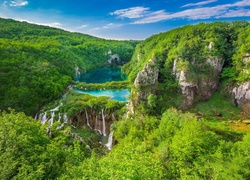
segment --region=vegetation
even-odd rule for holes
[[[70,127],[66,127],[62,130],[58,130],[55,126],[59,125],[55,123],[50,130],[51,132],[49,136],[46,133],[46,125],[42,126],[40,122],[36,121],[32,118],[27,116],[23,113],[17,113],[12,110],[10,114],[3,112],[0,117],[1,126],[0,127],[0,151],[1,153],[0,158],[1,170],[0,179],[55,179],[61,175],[70,166],[78,164],[84,159],[90,156],[90,151],[84,146],[87,146],[72,138],[70,132]]]
[[[82,72],[106,65],[110,52],[123,55],[123,60],[129,60],[136,42],[132,41],[109,41],[75,33],[70,33],[57,29],[0,19],[0,56],[0,95],[0,179],[250,179],[250,132],[234,131],[229,124],[220,120],[230,120],[239,119],[240,111],[229,102],[226,95],[220,92],[223,87],[233,83],[242,82],[249,80],[247,74],[249,66],[248,61],[242,61],[242,57],[248,58],[249,48],[248,43],[250,28],[247,22],[199,24],[194,26],[187,26],[153,36],[138,44],[131,61],[123,67],[123,71],[129,73],[129,82],[111,82],[103,84],[93,84],[77,83],[76,87],[80,89],[120,88],[127,87],[132,84],[137,74],[151,57],[157,57],[157,66],[159,70],[159,83],[152,87],[157,93],[148,95],[146,101],[138,105],[135,114],[126,114],[128,110],[124,103],[112,101],[107,97],[95,97],[88,95],[78,94],[70,91],[58,101],[52,101],[61,96],[75,74],[75,68],[79,67]],[[194,73],[190,79],[199,76],[205,76],[208,69],[205,63],[200,66],[191,66],[193,60],[203,62],[208,57],[223,57],[225,61],[221,79],[226,84],[217,91],[209,101],[197,104],[194,108],[184,112],[169,107],[178,104],[178,92],[179,88],[172,71],[175,59],[182,59],[175,65],[184,70],[194,67]],[[99,143],[102,137],[87,126],[84,117],[90,121],[97,118],[116,119],[111,128],[113,135],[113,149],[109,152],[105,146]],[[52,119],[52,109],[56,109],[55,119],[64,114],[69,117],[70,122],[64,123],[56,121],[52,124],[48,123],[43,124],[29,117],[42,108],[41,113],[48,112],[48,117]],[[213,51],[209,51],[209,45],[213,41]],[[8,107],[15,108],[18,112],[10,109],[2,111]],[[140,89],[135,89],[134,93],[138,93]]]
[[[222,95],[218,92],[215,92],[212,97],[208,101],[199,103],[193,108],[189,111],[192,111],[198,114],[203,117],[210,118],[215,118],[219,120],[231,120],[240,119],[241,117],[240,112],[241,112],[240,108],[235,106],[232,102],[225,100]]]
[[[128,81],[111,81],[113,82],[99,83],[92,83],[88,84],[83,82],[77,83],[74,87],[78,88],[76,89],[85,90],[92,90],[109,89],[125,89],[130,88],[130,85]]]
[[[85,144],[82,144],[77,140],[72,141],[69,127],[59,131],[55,128],[56,124],[52,127],[52,135],[46,135],[46,127],[21,113],[10,112],[11,114],[2,113],[0,119],[1,123],[0,130],[1,156],[0,154],[1,172],[1,179],[101,179],[249,179],[250,174],[249,169],[249,153],[250,134],[245,135],[235,132],[224,126],[219,125],[215,126],[203,119],[200,123],[193,114],[187,113],[182,113],[174,109],[170,109],[163,114],[160,120],[154,117],[142,116],[133,117],[131,120],[127,119],[116,122],[112,127],[115,131],[114,137],[118,143],[111,152],[103,156],[93,149],[90,151]]]
[[[75,69],[77,66],[82,73],[99,67],[108,66],[108,60],[112,54],[118,54],[125,63],[131,59],[137,41],[123,41],[107,40],[77,33],[71,33],[58,29],[30,24],[23,22],[19,22],[12,20],[0,19],[0,75],[1,79],[0,84],[0,109],[6,109],[11,107],[18,111],[22,111],[29,115],[34,115],[42,106],[51,101],[60,97],[75,75]]]
[[[67,113],[68,116],[73,117],[86,112],[84,111],[89,110],[97,112],[101,112],[102,109],[104,109],[108,112],[113,112],[113,113],[118,115],[122,115],[125,112],[121,109],[125,106],[125,103],[117,101],[111,100],[109,100],[109,97],[101,96],[102,97],[97,97],[91,96],[87,94],[82,94],[71,92],[72,93],[68,94],[66,98],[62,101],[64,105],[61,106],[60,109],[63,112]],[[123,113],[122,113],[118,111],[122,111]]]
[[[146,88],[153,89],[157,98],[154,110],[157,114],[161,114],[170,107],[179,107],[179,99],[182,98],[176,77],[173,71],[174,66],[183,71],[192,72],[187,75],[187,81],[201,83],[198,81],[205,81],[211,70],[210,66],[207,62],[207,59],[212,58],[219,58],[223,59],[224,63],[223,71],[221,77],[229,83],[233,84],[239,82],[243,82],[249,80],[249,67],[250,57],[248,48],[250,27],[249,23],[245,21],[238,21],[229,23],[223,22],[207,23],[209,24],[202,23],[195,25],[190,25],[179,28],[152,36],[137,45],[135,52],[130,62],[123,66],[122,70],[129,75],[128,78],[131,83],[133,83],[139,71],[154,57],[157,59],[157,65],[159,72],[158,84]],[[144,89],[138,88],[134,88],[135,92],[145,91]],[[247,62],[242,61],[243,57],[247,57],[248,58]],[[145,108],[146,101],[145,104],[141,104],[142,108]],[[202,88],[197,90],[202,92]],[[197,102],[200,102],[197,97]]]

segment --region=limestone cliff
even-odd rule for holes
[[[241,83],[237,83],[237,84],[231,91],[232,97],[233,95],[233,100],[236,106],[240,107],[245,112],[249,115],[250,115],[250,81],[248,81]],[[241,72],[243,74],[246,76],[249,76],[249,70],[247,67],[250,61],[250,54],[246,53],[246,54],[242,59],[243,68]]]
[[[134,82],[134,88],[138,90],[134,91],[132,89],[132,95],[135,101],[136,102],[143,100],[142,101],[147,99],[148,95],[156,93],[155,92],[155,88],[153,87],[157,86],[158,80],[159,69],[158,69],[156,61],[157,61],[156,57],[154,57],[148,61],[145,65],[143,69],[138,73],[136,78]]]
[[[250,110],[249,112],[250,108],[250,82],[246,82],[244,83],[239,85],[233,88],[232,92],[235,104],[241,108],[247,113],[250,115]]]
[[[194,59],[190,64],[190,61],[185,61],[185,62],[181,59],[175,59],[173,67],[173,74],[175,75],[181,90],[183,97],[181,103],[180,108],[185,109],[189,108],[194,105],[198,101],[204,101],[209,99],[217,89],[219,84],[219,76],[222,70],[224,62],[223,58],[215,57],[210,57],[204,61],[198,62]],[[200,69],[205,69],[201,72]],[[200,68],[198,71],[197,68]]]
[[[90,109],[83,111],[78,115],[71,118],[71,124],[75,125],[73,126],[89,128],[100,133],[102,135],[107,136],[109,133],[110,135],[110,127],[113,122],[117,119],[118,119],[116,115],[112,112],[109,112],[104,109],[103,109],[99,111],[93,109]]]

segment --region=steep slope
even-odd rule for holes
[[[190,26],[186,26],[153,36],[138,44],[131,61],[123,67],[123,70],[129,74],[129,79],[134,85],[132,94],[133,98],[133,106],[140,104],[142,108],[151,113],[155,112],[159,113],[164,112],[166,108],[173,106],[183,109],[187,109],[198,103],[209,99],[218,88],[221,77],[220,75],[224,67],[228,68],[237,67],[233,57],[239,54],[237,49],[243,49],[236,43],[241,35],[239,35],[249,24],[244,21],[228,23],[220,22],[206,24],[202,23],[197,25]],[[233,81],[239,81],[236,77],[243,68],[239,68],[238,72],[235,73]],[[236,57],[243,58],[242,54]]]
[[[55,98],[59,97],[75,75],[75,73],[80,73],[100,67],[110,66],[110,64],[117,65],[121,65],[130,60],[137,42],[135,41],[119,41],[102,39],[83,34],[66,32],[66,31],[49,27],[35,25],[24,22],[19,22],[12,20],[0,19],[0,90],[1,94],[0,99],[0,110],[10,107],[19,111],[23,111],[27,114],[32,115],[45,104]]]

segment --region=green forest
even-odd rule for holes
[[[138,41],[123,41],[107,40],[77,33],[71,33],[58,29],[42,26],[34,25],[23,22],[19,22],[11,20],[0,19],[0,73],[1,77],[0,86],[0,109],[5,110],[9,107],[11,107],[18,111],[24,112],[28,115],[33,115],[47,103],[58,98],[63,94],[65,89],[75,77],[75,70],[77,66],[81,73],[100,67],[105,67],[109,65],[108,61],[111,54],[118,54],[125,63],[130,60],[137,42]]]
[[[119,41],[102,39],[83,34],[67,32],[63,30],[4,19],[0,19],[0,154],[0,179],[107,179],[117,180],[124,179],[132,180],[157,179],[219,179],[223,180],[250,179],[250,130],[248,125],[250,121],[247,96],[248,86],[242,88],[246,94],[237,99],[231,92],[238,92],[241,86],[249,82],[250,44],[250,24],[245,21],[205,23],[194,25],[189,25],[151,36],[143,41]],[[109,82],[102,84],[87,84],[83,82],[78,83],[74,82],[77,67],[81,73],[102,67],[112,66],[108,61],[111,54],[118,54],[125,64],[121,64],[123,72],[128,75],[128,80],[119,82]],[[130,103],[125,103],[111,100],[107,97],[96,97],[75,93],[71,87],[79,89],[122,89],[131,88]],[[177,75],[173,71],[175,66],[181,71],[187,74],[186,80],[191,85],[195,84],[194,98],[191,105],[184,107],[182,103],[187,101],[186,95],[183,91],[181,81],[177,80]],[[214,58],[222,68],[216,77],[211,76],[215,73],[210,63]],[[113,134],[112,151],[105,147],[109,137],[105,135],[105,119],[106,117],[107,135]],[[37,112],[53,120],[42,123],[34,118]],[[211,82],[218,85],[213,89],[201,83],[205,81]],[[155,73],[151,73],[151,69],[157,69],[157,82],[151,83]],[[146,79],[139,85],[135,82],[140,77]],[[62,122],[62,114],[68,117],[68,121]],[[99,129],[95,128],[97,122],[101,123]],[[203,92],[209,92],[206,99]]]

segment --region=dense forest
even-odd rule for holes
[[[249,33],[250,27],[248,22],[244,21],[230,22],[232,23],[221,22],[209,23],[207,24],[203,23],[193,26],[189,25],[166,32],[155,35],[138,44],[131,61],[123,66],[123,72],[129,75],[129,81],[133,84],[140,71],[149,71],[149,69],[145,69],[145,65],[150,63],[151,59],[155,59],[155,66],[158,74],[157,83],[152,84],[142,83],[138,86],[134,87],[134,91],[142,94],[153,93],[150,97],[154,101],[156,108],[152,110],[157,114],[162,114],[168,107],[175,107],[183,109],[187,109],[203,101],[212,98],[206,94],[212,94],[216,91],[220,91],[224,97],[231,96],[228,88],[237,86],[237,84],[243,83],[249,81]],[[194,95],[192,102],[185,102],[185,97],[188,92],[179,93],[181,88],[195,88],[195,90],[190,90]],[[140,108],[144,108],[149,109],[148,103],[148,99],[141,98],[140,104]],[[184,87],[185,83],[190,85]],[[151,81],[148,77],[147,81]],[[134,96],[134,99],[139,98]]]
[[[0,109],[4,110],[11,107],[19,111],[25,112],[28,115],[33,115],[47,103],[63,95],[64,90],[75,77],[77,66],[81,73],[97,68],[109,66],[109,62],[110,56],[117,54],[124,63],[130,60],[134,50],[137,41],[123,41],[107,40],[77,33],[72,33],[49,27],[34,25],[23,22],[19,22],[12,20],[0,19],[0,90],[1,94],[0,99]]]
[[[245,94],[235,101],[236,95],[232,95],[234,87],[236,93],[241,92],[236,88],[249,81],[250,43],[250,24],[244,21],[227,23],[221,22],[186,26],[152,36],[142,42],[130,41],[111,41],[42,26],[1,19],[0,33],[0,78],[1,97],[0,132],[0,179],[250,179],[250,129],[244,122],[249,122],[248,106],[243,106],[249,102],[247,94],[250,87],[244,86],[243,90]],[[78,83],[75,87],[92,89],[107,88],[123,88],[131,87],[132,93],[128,104],[112,101],[105,97],[94,97],[64,90],[74,79],[76,66],[83,72],[108,65],[109,51],[113,54],[119,54],[122,59],[127,62],[122,68],[124,73],[128,73],[129,81],[100,84]],[[113,147],[110,152],[102,141],[107,141],[107,136],[94,130],[95,122],[103,122],[106,117],[109,129],[109,134],[113,135]],[[50,113],[57,121],[53,123],[49,122],[42,123],[29,116],[35,114],[39,109],[42,114]],[[65,123],[60,123],[60,114],[64,113],[70,120]]]

